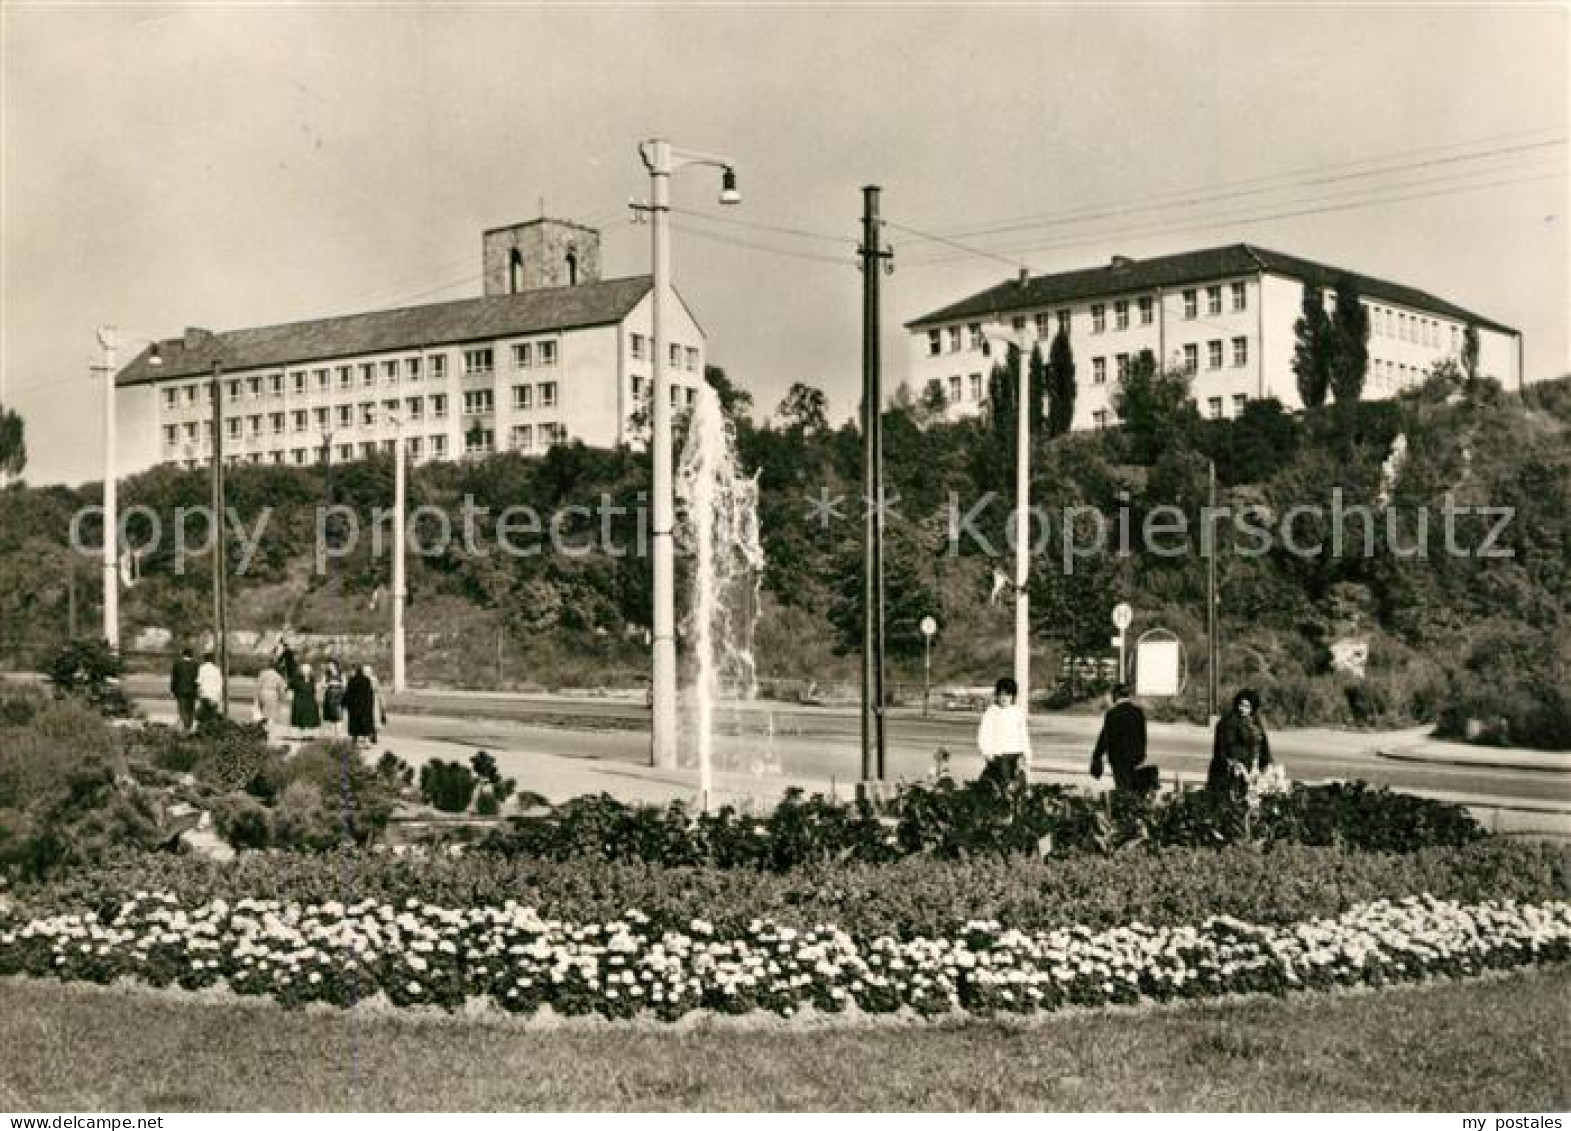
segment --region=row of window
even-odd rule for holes
[[[690,408],[694,405],[696,398],[696,389],[692,387],[685,387],[672,384],[669,388],[669,398],[671,406],[675,408],[684,406]],[[631,392],[634,400],[649,400],[652,396],[652,382],[646,382],[640,375],[634,374],[631,378]]]
[[[1110,314],[1112,331],[1128,330],[1133,324],[1148,326],[1154,323],[1156,300],[1153,294],[1135,298],[1093,303],[1089,307],[1090,330],[1093,335],[1108,332]],[[1200,316],[1202,295],[1207,315],[1222,315],[1225,306],[1235,313],[1247,310],[1247,284],[1241,281],[1182,290],[1183,318],[1192,320]],[[985,341],[982,323],[973,323],[928,329],[928,355],[934,357],[946,352],[960,352],[963,348],[980,349]],[[1037,339],[1047,339],[1054,318],[1059,329],[1068,333],[1072,314],[1068,308],[1051,312],[1039,312],[1033,316]],[[1018,332],[1026,327],[1026,316],[1018,315],[1012,318],[1013,329]]]
[[[323,462],[324,445],[263,452],[235,453],[225,458],[228,464],[259,464],[264,463],[305,465]],[[543,422],[536,425],[525,424],[513,427],[511,437],[511,449],[524,452],[542,450],[567,439],[565,426],[556,422]],[[444,458],[447,453],[447,435],[435,434],[428,437],[415,436],[405,439],[406,449],[411,459],[420,460],[428,451],[431,458]],[[380,450],[391,454],[395,445],[392,440],[337,444],[334,450],[336,458],[341,461],[370,457]],[[494,429],[472,428],[465,436],[465,454],[484,454],[494,450]],[[168,460],[192,470],[205,462],[194,458]]]
[[[1438,320],[1370,304],[1371,336],[1388,338],[1439,349],[1442,344],[1442,325]],[[1454,324],[1449,326],[1451,351],[1455,353],[1460,351],[1461,328]]]
[[[297,395],[304,395],[309,391],[328,392],[335,388],[341,391],[359,387],[375,387],[379,377],[384,384],[396,384],[400,379],[418,383],[428,371],[431,379],[444,379],[446,375],[446,356],[434,355],[428,358],[417,357],[316,368],[309,370],[302,369],[230,379],[225,382],[225,398],[232,403],[243,397],[283,397],[287,388]],[[189,406],[202,402],[211,405],[211,383],[204,380],[163,388],[163,400],[166,408],[173,408],[182,403]]]
[[[1206,407],[1207,414],[1212,418],[1219,419],[1224,416],[1225,398],[1221,396],[1212,396],[1207,398]],[[1093,425],[1099,429],[1106,429],[1112,421],[1111,411],[1107,409],[1097,409],[1092,412]],[[1249,398],[1245,394],[1236,394],[1231,397],[1232,415],[1236,417],[1242,414]]]
[[[550,339],[513,343],[510,347],[512,366],[515,370],[539,367],[552,367],[558,364],[558,341]],[[463,351],[463,371],[466,376],[486,375],[492,373],[495,367],[495,348],[490,346],[469,348]]]
[[[685,346],[678,343],[668,343],[668,365],[673,368],[683,368],[691,372],[698,372],[700,352],[697,348]],[[648,360],[652,339],[640,333],[631,333],[630,338],[631,357],[637,360]]]

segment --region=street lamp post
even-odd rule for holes
[[[102,366],[104,385],[104,406],[103,561],[103,635],[110,649],[118,653],[120,640],[118,605],[118,553],[117,430],[115,389],[118,332],[115,326],[105,325],[97,330],[97,339],[102,351]],[[148,364],[156,368],[163,363],[157,342],[151,342]]]
[[[654,139],[641,144],[638,151],[651,176],[651,198],[647,205],[637,207],[650,213],[652,233],[652,299],[651,304],[652,392],[652,554],[653,558],[652,663],[652,765],[674,768],[677,761],[677,715],[673,529],[675,512],[669,371],[664,317],[667,291],[670,286],[669,237],[670,179],[678,169],[691,165],[706,165],[723,170],[720,204],[731,205],[740,201],[730,160],[676,147],[664,139]]]
[[[395,466],[394,487],[392,590],[392,684],[394,693],[402,693],[406,688],[406,658],[404,616],[406,599],[405,558],[406,535],[405,531],[406,493],[405,442],[402,428],[403,417],[401,412],[383,409],[384,424],[390,424],[394,427],[393,450]]]
[[[1031,407],[1027,332],[1023,323],[1012,338],[1005,335],[1003,326],[984,328],[984,339],[1015,347],[1017,356],[1017,449],[1015,535],[1015,599],[1014,678],[1019,687],[1021,708],[1028,713],[1030,704],[1030,634],[1028,585],[1029,573],[1030,507],[1030,435]]]

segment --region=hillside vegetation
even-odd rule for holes
[[[1332,405],[1295,417],[1270,400],[1251,402],[1237,420],[1201,420],[1183,397],[1163,397],[1164,374],[1115,431],[1049,437],[1037,421],[1032,493],[1049,524],[1031,575],[1037,693],[1065,705],[1096,693],[1095,680],[1059,681],[1065,657],[1111,655],[1109,610],[1122,599],[1137,610],[1131,636],[1162,627],[1183,640],[1190,674],[1183,696],[1158,710],[1188,715],[1204,709],[1206,564],[1199,535],[1209,459],[1215,463],[1219,502],[1278,532],[1266,541],[1225,516],[1217,525],[1222,688],[1257,687],[1276,722],[1363,725],[1439,722],[1446,733],[1557,748],[1571,747],[1571,624],[1567,618],[1571,540],[1571,379],[1541,383],[1518,395],[1442,373],[1394,402]],[[472,686],[632,686],[645,677],[650,573],[637,551],[649,476],[644,454],[569,444],[532,459],[513,454],[416,468],[408,491],[425,554],[409,559],[411,679]],[[937,683],[984,684],[1009,668],[1012,601],[994,572],[1012,573],[1014,403],[996,374],[992,413],[948,423],[937,398],[896,394],[883,419],[889,498],[886,561],[891,679],[898,695],[921,688],[923,615],[939,621],[932,666]],[[760,676],[782,695],[856,680],[861,590],[860,432],[825,425],[820,394],[800,386],[766,426],[738,417],[742,461],[757,472],[766,555],[758,649]],[[269,507],[266,530],[241,572],[245,542],[231,538],[232,628],[385,635],[389,557],[372,552],[372,511],[391,507],[393,466],[385,456],[330,468],[242,466],[228,474],[228,503],[251,532]],[[100,500],[100,486],[33,488],[15,483],[0,493],[0,644],[12,663],[35,663],[67,634],[74,584],[79,625],[97,619],[98,562],[68,549],[73,513]],[[120,501],[132,545],[146,544],[156,514],[163,538],[139,560],[139,579],[121,600],[127,641],[149,625],[195,640],[209,627],[209,555],[175,553],[176,508],[203,508],[210,498],[207,474],[159,467],[124,481]],[[349,509],[329,522],[329,539],[342,539],[352,510],[362,533],[351,550],[316,571],[317,508],[328,503]],[[519,504],[534,508],[540,527],[512,526],[512,543],[538,551],[521,557],[496,550],[498,516]],[[1188,534],[1142,545],[1141,531],[1160,506],[1188,515]],[[1071,548],[1089,547],[1097,509],[1109,524],[1106,551],[1075,554],[1065,570],[1063,516],[1076,507]],[[1364,678],[1332,665],[1338,641],[1368,642]],[[1331,513],[1336,489],[1348,517],[1341,554],[1333,546]],[[1279,535],[1292,507],[1320,508],[1293,518],[1294,552]],[[733,409],[747,400],[717,372],[712,377]],[[200,548],[206,536],[200,519],[187,517],[188,543]],[[97,517],[82,522],[83,542],[98,545]],[[1428,523],[1428,553],[1413,553],[1421,520]],[[436,549],[440,510],[454,536]]]

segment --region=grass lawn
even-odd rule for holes
[[[19,981],[0,982],[0,1108],[15,1112],[76,1111],[342,1109],[433,1110],[590,1109],[1016,1109],[1564,1111],[1571,1103],[1571,969],[1550,968],[1465,984],[1402,988],[1367,994],[1055,1016],[1030,1023],[980,1021],[945,1026],[802,1030],[698,1028],[684,1031],[576,1027],[549,1031],[493,1020],[364,1013],[286,1012],[265,1002],[223,1003],[152,992]]]

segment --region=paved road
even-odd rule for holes
[[[616,699],[495,696],[465,693],[408,692],[399,699],[386,744],[395,749],[399,736],[449,742],[470,751],[478,747],[528,751],[611,763],[644,764],[648,756],[648,712],[642,703]],[[1414,732],[1384,736],[1308,730],[1273,733],[1273,749],[1296,779],[1356,778],[1399,788],[1571,805],[1571,776],[1550,771],[1396,761],[1379,757],[1374,747],[1403,738],[1415,742]],[[850,784],[859,776],[860,719],[854,711],[783,705],[751,705],[737,710],[722,710],[715,757],[717,769]],[[918,777],[930,770],[935,749],[949,749],[956,772],[966,777],[980,771],[980,758],[974,753],[975,716],[959,714],[927,719],[901,711],[888,718],[888,778]],[[1083,716],[1041,715],[1032,720],[1037,766],[1069,773],[1083,773],[1095,733],[1097,720]],[[1152,724],[1151,757],[1169,779],[1175,774],[1190,782],[1203,780],[1210,754],[1210,736],[1203,728]],[[139,698],[159,702],[162,680],[132,676],[128,689]],[[242,702],[250,698],[246,681],[235,681]]]

